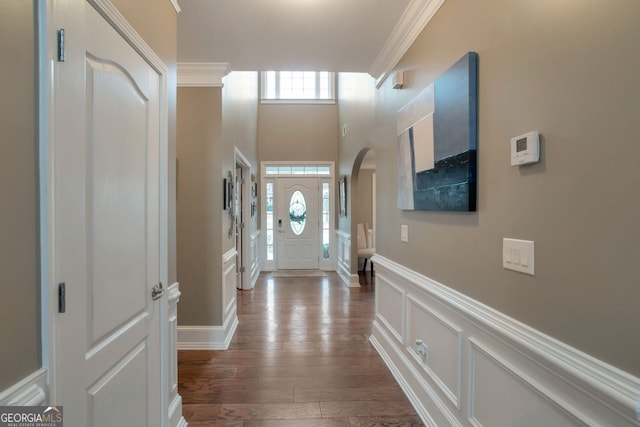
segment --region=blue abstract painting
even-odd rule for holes
[[[478,55],[474,52],[470,52],[465,55],[398,112],[398,209],[410,210],[475,211],[477,194],[476,188],[477,166],[477,93]]]

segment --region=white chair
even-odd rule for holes
[[[363,272],[366,270],[367,261],[375,254],[375,249],[372,245],[372,231],[368,229],[368,224],[359,223],[357,226],[357,256],[364,259]],[[373,275],[373,263],[371,260],[371,270]]]

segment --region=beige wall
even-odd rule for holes
[[[235,169],[235,147],[237,146],[253,167],[252,172],[257,173],[257,73],[247,72],[233,72],[224,78],[224,89],[207,87],[182,87],[178,89],[178,120],[177,124],[178,162],[177,238],[178,279],[181,285],[182,296],[178,308],[180,325],[222,325],[224,312],[222,297],[222,255],[235,247],[235,239],[228,237],[230,222],[227,212],[223,209],[222,196],[223,179]],[[257,224],[254,219],[250,231],[255,231]]]
[[[361,169],[358,174],[357,204],[359,209],[355,212],[356,218],[356,223],[367,223],[371,228],[373,224],[372,187],[372,175],[374,171],[371,169]]]
[[[338,110],[336,105],[296,104],[260,104],[258,115],[259,161],[337,161]]]
[[[178,277],[182,294],[178,310],[178,320],[180,325],[222,325],[221,301],[222,295],[221,283],[223,229],[221,219],[223,210],[222,197],[222,174],[221,126],[222,120],[221,89],[210,87],[182,87],[178,89],[177,118],[177,138],[178,174],[177,207],[177,255]]]
[[[338,216],[338,227],[341,231],[352,234],[352,241],[350,259],[352,273],[356,273],[358,266],[356,225],[360,219],[360,204],[353,202],[360,199],[359,193],[360,189],[359,174],[354,172],[359,170],[361,163],[369,150],[373,145],[373,131],[375,124],[375,102],[376,92],[374,79],[366,73],[339,73],[338,78],[339,129],[348,128],[345,137],[340,131],[338,171],[340,175],[346,175],[348,186],[347,217]]]
[[[222,119],[223,143],[225,147],[225,157],[224,166],[225,170],[232,170],[234,166],[234,150],[236,146],[245,158],[251,163],[251,174],[259,178],[258,149],[257,139],[258,131],[258,72],[232,72],[223,78],[224,87],[222,95]],[[255,232],[258,226],[257,215],[250,220],[249,234]],[[226,238],[225,251],[231,249],[234,245],[235,240]],[[250,211],[245,218],[250,218]],[[244,178],[251,180],[250,176]]]
[[[169,285],[177,280],[176,265],[176,205],[175,201],[176,187],[176,171],[175,167],[176,149],[176,95],[177,49],[177,15],[175,9],[169,0],[110,0],[165,64],[168,68],[168,108],[169,118],[168,122],[169,196],[169,211],[168,215],[169,231],[169,246],[168,250],[169,260]]]
[[[2,276],[0,287],[0,342],[2,346],[0,353],[0,391],[5,389],[38,369],[41,365],[40,357],[39,242],[37,143],[36,43],[34,35],[35,19],[33,2],[21,0],[3,0],[0,4],[0,56],[5,59],[0,67],[0,167],[2,175],[0,182],[0,269]]]
[[[619,0],[613,5],[606,0],[516,2],[508,0],[467,1],[447,0],[397,67],[406,71],[404,90],[391,89],[389,80],[376,93],[374,145],[377,159],[377,252],[482,302],[568,344],[634,374],[640,376],[640,346],[637,341],[640,264],[638,258],[640,195],[636,184],[640,181],[637,107],[640,103],[640,57],[635,53],[640,42],[640,3],[635,0]],[[396,112],[469,50],[479,53],[478,213],[404,212],[396,209]],[[536,277],[501,269],[503,237],[535,240]],[[542,158],[539,164],[518,168],[509,166],[509,138],[536,129],[542,134]],[[360,139],[352,136],[349,149],[341,149],[341,166],[364,146],[370,133],[364,129]],[[400,242],[400,224],[409,225],[409,244]],[[353,113],[342,111],[341,117],[354,117]]]

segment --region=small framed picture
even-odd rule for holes
[[[233,180],[228,178],[227,183],[227,192],[226,205],[227,209],[232,209],[233,205],[233,195],[234,187]]]
[[[223,180],[223,210],[227,210],[227,197],[228,199],[227,191],[228,193],[227,184],[227,180],[225,177]]]
[[[346,197],[347,185],[347,180],[346,176],[340,177],[339,186],[339,212],[340,216],[347,216],[347,201]]]

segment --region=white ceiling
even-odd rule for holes
[[[409,4],[411,0],[180,0],[181,11],[178,15],[178,63],[229,63],[229,69],[239,71],[292,70],[311,70],[368,72]]]

